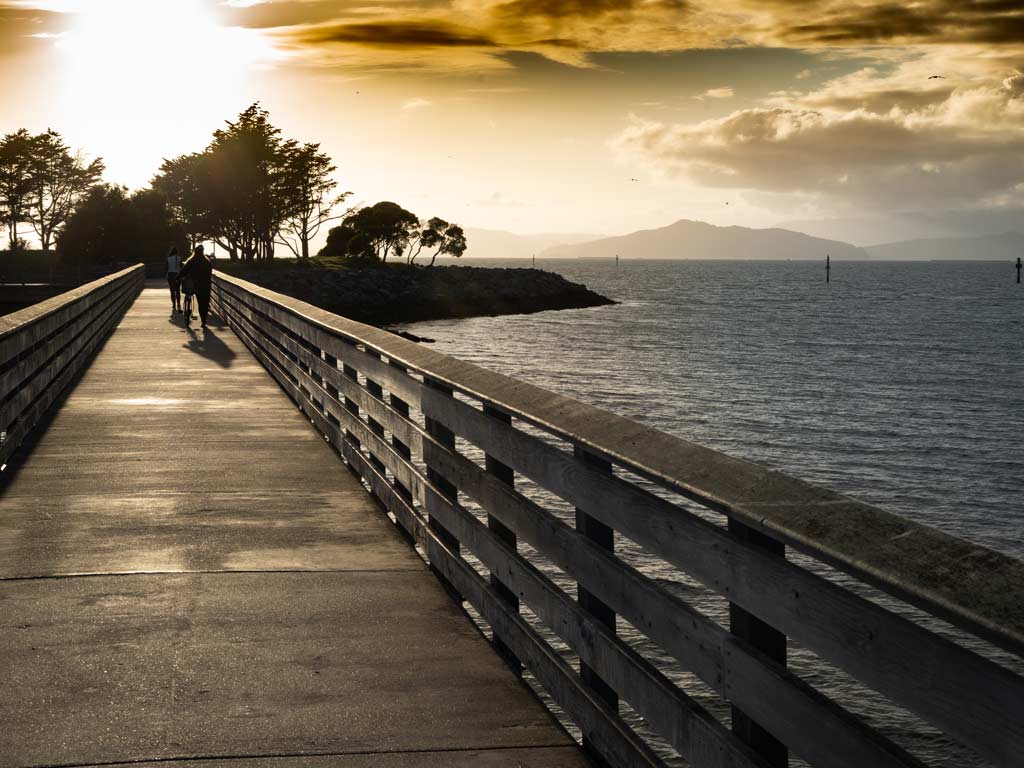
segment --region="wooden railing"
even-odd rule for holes
[[[936,727],[996,766],[1021,765],[1024,758],[1024,679],[1012,669],[1024,650],[1024,563],[782,474],[721,454],[541,388],[491,372],[232,277],[217,274],[213,293],[217,309],[420,550],[454,596],[469,603],[488,625],[495,646],[515,669],[524,668],[578,727],[587,746],[610,766],[662,766],[648,730],[694,766],[784,766],[792,754],[815,766],[862,768],[924,765],[909,752],[785,666],[788,640]],[[701,612],[634,565],[636,548],[676,572],[686,574],[729,600],[728,628]],[[732,707],[732,718],[715,717],[661,669],[651,647],[700,679]],[[575,519],[553,512],[515,484],[517,475],[575,507]],[[967,645],[952,640],[920,608],[969,635]],[[887,602],[916,606],[901,612],[866,596],[859,583],[884,591]],[[991,644],[1011,662],[1005,666],[978,652]],[[563,642],[579,660],[578,671],[567,662]]]
[[[117,324],[144,285],[144,267],[140,264],[82,286],[14,313],[0,317],[0,464],[4,464],[45,412],[77,374]]]

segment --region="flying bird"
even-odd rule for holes
[[[638,182],[640,180],[636,178],[631,178],[630,180],[634,182]]]
[[[947,79],[943,76],[939,75],[933,75],[928,77],[928,79]]]

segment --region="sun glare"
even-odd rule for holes
[[[275,52],[257,31],[221,26],[214,15],[212,0],[83,0],[64,5],[76,20],[74,27],[56,43],[65,62],[64,103],[77,128],[75,133],[86,145],[106,147],[105,157],[111,177],[135,185],[145,182],[155,171],[159,158],[150,157],[154,147],[162,147],[164,155],[200,147],[191,145],[201,136],[208,136],[211,123],[232,115],[243,98],[248,74],[254,67],[274,61]]]

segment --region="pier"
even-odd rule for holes
[[[669,435],[570,398],[490,371],[233,277],[215,273],[211,329],[188,331],[170,313],[166,287],[146,288],[141,264],[0,319],[0,690],[0,766],[188,765],[335,768],[374,766],[663,766],[670,751],[695,767],[785,767],[793,755],[816,767],[855,768],[926,765],[874,723],[787,665],[787,646],[797,644],[994,766],[1019,766],[1024,746],[1024,563],[849,498]],[[728,609],[724,621],[703,614],[639,565],[635,552],[721,596]],[[662,661],[666,658],[715,694],[732,715],[715,716]]]

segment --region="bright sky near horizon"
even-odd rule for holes
[[[289,138],[319,142],[339,166],[339,182],[361,202],[392,199],[422,216],[436,215],[470,226],[529,232],[619,233],[685,218],[763,227],[784,220],[854,216],[881,210],[1018,208],[1024,194],[1024,3],[1008,0],[921,0],[899,4],[826,0],[423,0],[0,0],[0,131],[57,129],[75,147],[106,161],[108,181],[145,187],[163,158],[203,148],[213,130],[258,99]]]

